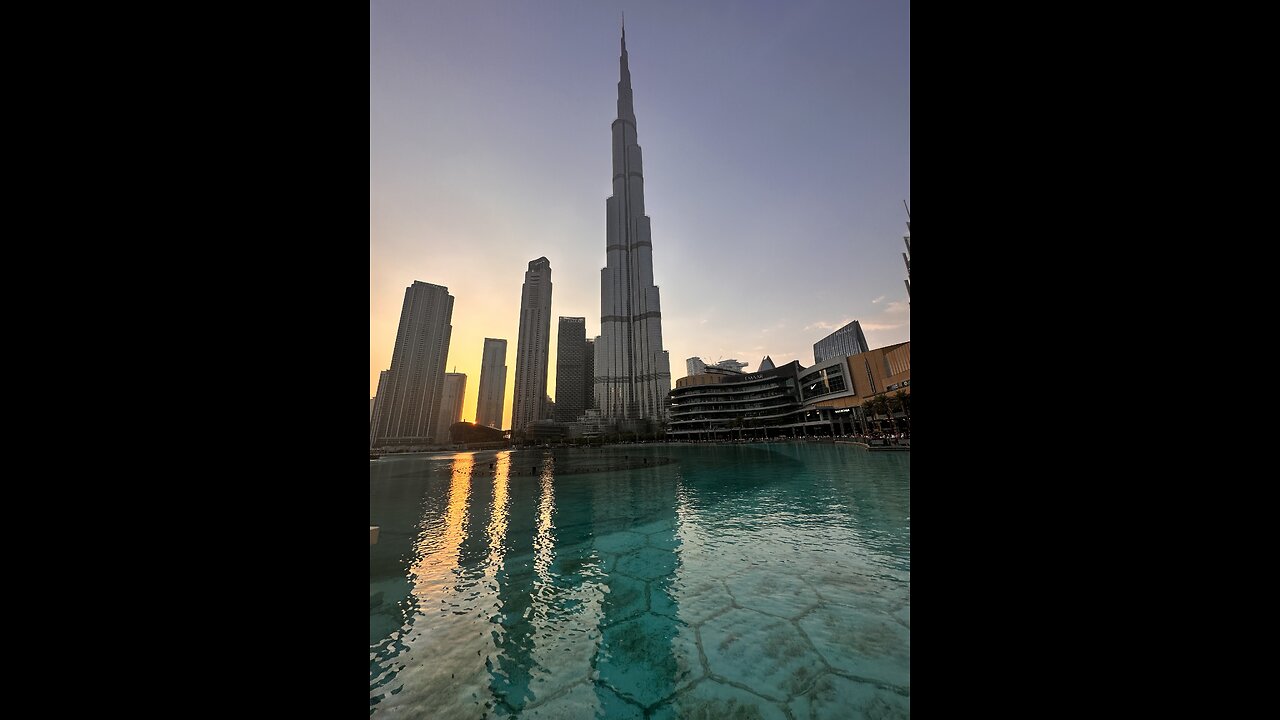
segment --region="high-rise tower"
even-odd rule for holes
[[[606,266],[601,271],[601,335],[595,346],[595,401],[605,421],[648,419],[661,422],[671,383],[668,356],[662,345],[660,291],[654,284],[649,216],[645,215],[641,148],[638,143],[624,28],[622,34],[616,120],[612,122],[613,196],[606,200],[607,222]]]
[[[462,413],[467,376],[463,373],[445,373],[444,381],[442,385],[442,397],[440,405],[440,414],[437,427],[436,436],[438,443],[449,443],[451,439],[450,427],[462,420]]]
[[[551,269],[547,258],[541,257],[529,262],[522,293],[515,373],[512,431],[523,431],[526,426],[545,417],[552,290]]]
[[[909,207],[907,207],[908,220],[907,223],[908,234],[903,237],[907,248],[907,252],[903,254],[904,262],[905,262],[908,274],[908,278],[904,281],[908,292],[909,303],[910,305],[910,250],[911,252],[910,242],[911,238],[910,233],[910,220]]]
[[[371,429],[371,446],[431,444],[435,441],[440,408],[445,365],[451,336],[451,317],[454,300],[446,287],[415,281],[406,290],[390,368],[380,380],[374,416]]]
[[[484,338],[484,341],[478,398],[476,423],[503,430],[503,415],[505,395],[507,341],[503,339]]]
[[[869,348],[859,321],[854,320],[814,344],[813,348],[816,364],[837,356],[845,356],[868,352]]]
[[[554,420],[561,422],[573,422],[584,412],[587,406],[584,395],[584,363],[586,351],[585,317],[560,317],[558,327],[557,376]]]

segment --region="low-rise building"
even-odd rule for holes
[[[905,342],[861,353],[832,358],[805,369],[796,360],[774,369],[750,374],[709,367],[704,374],[679,379],[671,394],[671,421],[667,434],[672,439],[714,440],[846,435],[876,429],[877,422],[868,427],[864,405],[879,395],[889,394],[895,423],[907,419],[893,398],[897,390],[910,394],[910,342]]]

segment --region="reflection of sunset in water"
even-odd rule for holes
[[[443,523],[433,533],[431,528],[424,523],[422,533],[415,548],[417,559],[410,571],[414,581],[414,595],[423,599],[433,594],[440,585],[449,579],[450,572],[457,567],[460,547],[467,534],[467,515],[472,471],[474,466],[474,454],[458,454],[453,460],[448,506]]]
[[[629,447],[624,451],[641,465],[598,472],[564,472],[604,464],[599,450],[491,451],[434,454],[371,463],[370,520],[383,527],[383,537],[370,548],[370,720],[380,716],[439,718],[518,717],[724,717],[740,710],[744,716],[842,718],[883,715],[910,717],[910,455],[872,453],[856,446],[779,444],[767,447]]]
[[[552,579],[550,573],[550,566],[554,556],[554,539],[550,532],[554,528],[552,517],[555,509],[551,470],[544,469],[540,478],[540,497],[538,510],[537,533],[534,543],[535,549],[535,570],[540,580],[544,583],[550,583]]]
[[[495,574],[501,568],[505,551],[505,545],[508,523],[508,510],[509,500],[508,489],[511,451],[499,452],[495,462],[495,473],[493,481],[494,494],[491,513],[491,518],[487,531],[490,552],[488,559],[489,574]]]

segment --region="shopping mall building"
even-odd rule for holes
[[[666,436],[672,439],[713,440],[852,435],[875,423],[863,404],[883,393],[894,407],[894,416],[901,429],[907,419],[894,398],[899,389],[910,395],[910,341],[851,355],[829,358],[805,369],[796,361],[763,372],[745,373],[708,367],[706,373],[678,379],[670,397],[670,425]],[[889,418],[882,412],[879,417],[887,424]]]

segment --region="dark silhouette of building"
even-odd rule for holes
[[[594,352],[595,344],[594,339],[586,339],[584,349],[584,386],[583,393],[584,405],[586,409],[591,409],[596,407],[594,396],[595,377]]]
[[[557,372],[554,419],[559,422],[571,422],[577,419],[586,409],[583,379],[585,375],[584,367],[586,351],[585,317],[559,317],[558,329]]]
[[[485,338],[484,342],[478,396],[476,423],[494,428],[502,428],[505,396],[507,340],[503,339]]]
[[[550,315],[552,296],[551,267],[545,256],[529,262],[522,290],[514,391],[512,431],[522,431],[527,424],[547,417],[547,380],[549,345]]]
[[[434,443],[437,436],[445,366],[451,334],[451,317],[454,300],[446,287],[415,281],[406,291],[390,367],[383,382],[379,386],[374,419],[371,423],[371,447],[399,445],[426,445]]]

